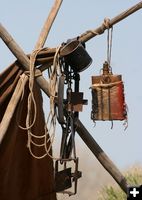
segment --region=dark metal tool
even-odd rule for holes
[[[80,171],[78,171],[78,158],[72,159],[74,158],[69,158],[71,159],[62,159],[62,164],[60,164],[61,159],[56,160],[55,165],[55,186],[56,192],[60,192],[66,194],[70,195],[68,196],[75,195],[77,192],[77,187],[78,179],[82,176],[82,172]],[[73,165],[74,165],[74,170],[72,173],[72,168],[67,166],[69,163]],[[70,188],[72,188],[72,191],[67,190]],[[58,169],[62,167],[64,169]]]

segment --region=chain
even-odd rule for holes
[[[74,73],[70,66],[62,59],[61,59],[62,73],[64,73],[65,77],[65,83],[67,88],[66,91],[66,97],[67,99],[66,104],[67,108],[66,113],[66,119],[64,124],[62,127],[62,137],[60,153],[60,158],[63,159],[74,159],[76,158],[75,141],[75,136],[74,119],[74,114],[72,110],[71,100],[72,86],[73,81],[74,77]]]

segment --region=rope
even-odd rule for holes
[[[112,70],[110,66],[111,66],[111,60],[112,48],[112,44],[113,30],[113,26],[110,25],[110,19],[109,18],[105,18],[103,24],[108,31],[107,34],[107,61],[109,65],[110,71],[112,74]],[[110,31],[111,28],[111,33]]]
[[[95,36],[100,34],[94,30],[89,30],[85,33],[88,34],[89,32],[93,34]]]
[[[91,87],[92,89],[96,88],[95,89],[102,87],[103,88],[109,88],[117,85],[122,83],[122,81],[116,81],[118,82],[106,83],[108,84],[102,83],[93,84]]]
[[[110,29],[108,29],[108,34],[107,34],[107,62],[108,62],[109,66],[110,67],[111,64],[111,54],[112,54],[112,36],[113,36],[113,27],[111,28],[111,33],[110,33]],[[111,35],[110,35],[111,34]]]
[[[105,18],[102,25],[106,28],[104,29],[107,29],[107,61],[109,65],[110,73],[112,73],[111,65],[111,61],[112,47],[112,43],[113,31],[113,27],[110,22],[111,20],[109,18]],[[110,31],[111,29],[111,33]]]
[[[110,29],[110,19],[109,18],[105,18],[103,22],[103,26],[104,25],[106,29]]]
[[[50,110],[44,130],[45,130],[44,134],[40,136],[38,136],[32,133],[31,129],[35,122],[36,117],[34,114],[34,119],[31,124],[31,120],[30,116],[31,108],[32,99],[34,104],[34,98],[30,98],[34,96],[33,95],[32,90],[33,92],[34,77],[33,68],[34,70],[34,65],[36,58],[37,55],[40,50],[35,50],[31,56],[30,69],[29,87],[31,96],[28,99],[28,111],[26,121],[26,127],[28,131],[28,139],[27,146],[32,156],[37,159],[41,159],[48,155],[51,158],[55,160],[59,159],[57,158],[56,158],[50,154],[51,149],[54,141],[55,136],[56,122],[56,117],[55,104],[54,104],[57,91],[57,86],[58,82],[57,77],[58,73],[60,73],[59,60],[59,53],[60,47],[58,47],[55,54],[53,64],[53,66],[51,66],[49,75],[50,81],[49,79],[50,85],[50,90],[51,94],[50,99]],[[35,155],[32,150],[31,145],[31,144],[36,147],[44,147],[45,153],[40,156]],[[38,144],[37,143],[33,141],[33,138],[39,139],[43,139],[44,140],[42,143]],[[49,144],[48,148],[47,145],[47,144]],[[36,112],[33,113],[36,114]]]
[[[93,34],[93,36],[99,35],[102,33],[97,32],[97,28],[96,30],[89,30],[82,34],[80,37],[84,37],[85,36],[89,33]],[[109,18],[105,18],[102,24],[105,28],[106,29],[110,29],[111,28],[110,19]],[[103,29],[103,28],[102,27],[102,29]],[[104,33],[104,30],[103,31]]]
[[[23,127],[19,125],[20,128],[24,130],[28,130],[31,129],[34,125],[36,120],[37,110],[36,104],[33,91],[34,87],[35,71],[35,63],[37,54],[42,50],[40,49],[36,50],[34,50],[31,55],[30,58],[30,67],[29,71],[27,71],[26,70],[25,75],[28,75],[29,79],[29,89],[30,91],[28,97],[28,105],[26,121],[26,127]],[[32,104],[33,102],[33,106],[34,116],[32,121],[31,119],[31,112],[32,108]],[[36,76],[42,75],[41,74],[40,72],[39,74],[39,70],[37,74],[36,72]],[[24,95],[24,88],[23,86],[23,90],[22,99]]]

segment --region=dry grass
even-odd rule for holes
[[[100,192],[98,196],[97,200],[123,200],[127,199],[127,197],[125,193],[117,186],[109,185],[108,185],[104,187]],[[137,186],[142,185],[142,166],[134,166],[132,167],[126,172],[124,174],[127,180],[129,185],[133,186]]]
[[[74,196],[68,197],[68,195],[58,194],[58,200],[98,200],[96,199],[97,195],[97,191],[104,186],[109,182],[116,184],[112,177],[106,171],[101,165],[90,151],[86,151],[86,147],[84,151],[82,146],[79,151],[78,149],[79,163],[79,170],[82,171],[82,179],[81,177],[78,181],[78,191],[76,195]]]
[[[68,195],[58,194],[58,200],[125,200],[126,196],[114,180],[95,158],[94,155],[90,154],[90,151],[83,151],[83,149],[81,149],[79,155],[79,159],[80,163],[79,164],[79,168],[83,173],[82,177],[78,182],[78,191],[76,195],[69,197]],[[124,174],[127,179],[129,184],[134,186],[142,184],[142,166],[136,165],[124,171]]]
[[[126,199],[123,193],[115,181],[101,165],[95,157],[90,151],[90,150],[86,148],[85,144],[82,141],[77,147],[77,154],[79,158],[79,170],[82,171],[82,176],[83,177],[78,180],[78,191],[76,195],[69,197],[68,195],[58,194],[58,200],[99,200],[100,195],[104,194],[105,193],[109,193],[105,195],[107,195],[115,193],[113,198],[109,199],[108,196],[105,198],[100,199],[101,200],[118,200],[115,196],[116,195],[118,196],[121,192],[123,198],[119,198],[119,200]],[[140,183],[142,184],[142,166],[140,166],[136,165],[131,168],[124,171],[124,175],[125,175],[130,185],[136,185]],[[106,188],[110,188],[107,190],[106,192]]]

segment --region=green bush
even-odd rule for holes
[[[126,194],[118,187],[116,186],[108,185],[110,186],[105,186],[99,193],[97,200],[126,200],[127,198]],[[137,186],[142,185],[142,167],[133,167],[127,171],[124,175],[127,180],[128,184],[131,186]]]

